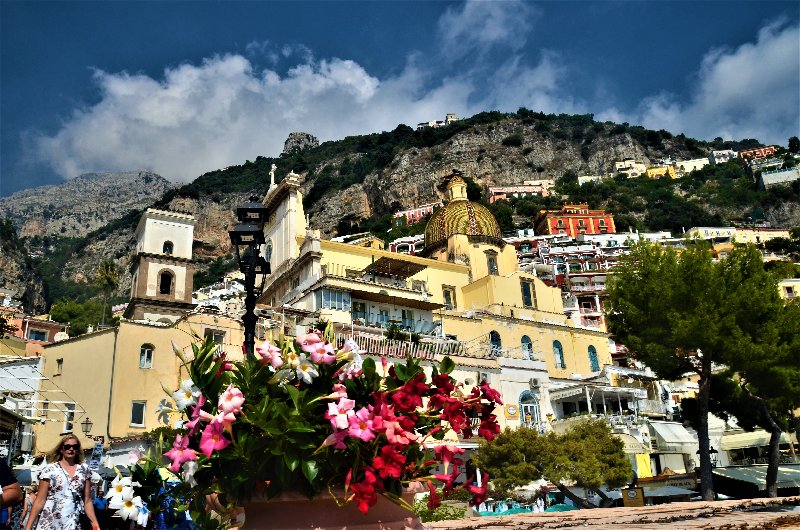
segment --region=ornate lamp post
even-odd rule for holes
[[[88,436],[89,432],[91,432],[92,426],[93,426],[93,422],[87,417],[81,423],[82,432],[86,435]]]
[[[263,231],[263,226],[266,219],[266,209],[257,197],[253,196],[236,211],[239,222],[229,234],[240,269],[245,278],[245,307],[246,311],[243,317],[244,329],[244,341],[245,351],[248,358],[254,358],[255,328],[257,320],[254,310],[257,295],[261,293],[267,275],[271,273],[270,265],[260,253],[260,248],[265,242]],[[261,281],[257,287],[255,278],[260,275]]]

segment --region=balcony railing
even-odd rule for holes
[[[431,360],[435,359],[437,355],[463,355],[464,347],[462,341],[442,340],[413,342],[409,341],[391,340],[375,337],[356,335],[351,336],[345,333],[335,333],[337,343],[342,343],[346,340],[352,339],[356,342],[362,355],[397,358],[405,358],[409,355],[413,358]]]
[[[663,402],[656,400],[651,400],[638,400],[636,404],[639,414],[654,415],[664,415],[668,412],[666,406]]]

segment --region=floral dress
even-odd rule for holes
[[[79,464],[76,468],[71,480],[66,471],[59,463],[55,462],[47,465],[40,471],[39,480],[49,480],[49,485],[46,501],[39,518],[37,530],[80,530],[80,515],[84,509],[84,491],[86,482],[90,475],[87,464]]]

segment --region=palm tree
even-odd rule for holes
[[[112,260],[103,260],[99,265],[95,279],[95,284],[100,287],[103,293],[103,312],[101,325],[105,325],[106,306],[110,295],[116,290],[119,285],[120,275],[120,270]]]

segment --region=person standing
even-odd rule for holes
[[[4,517],[2,523],[6,525],[6,520],[10,520],[11,508],[22,500],[22,490],[16,478],[5,460],[0,460],[0,487],[2,487],[2,494],[0,494],[0,506],[3,510]]]
[[[23,530],[25,529],[29,517],[32,510],[32,506],[36,498],[38,490],[38,485],[33,484],[28,490],[28,492],[24,502],[24,505],[21,517],[20,528]],[[33,522],[32,528],[36,529],[36,521]]]
[[[100,529],[94,510],[91,497],[90,469],[84,463],[79,439],[75,435],[69,434],[62,438],[56,446],[48,455],[48,463],[39,473],[39,490],[24,530],[31,530],[34,522],[38,520],[36,530],[80,530],[80,514],[84,512],[92,524],[93,529]]]

